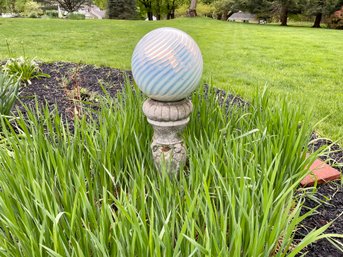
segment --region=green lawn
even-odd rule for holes
[[[227,89],[249,100],[257,87],[263,87],[266,83],[270,87],[273,97],[279,95],[287,95],[296,104],[305,104],[309,110],[313,107],[315,122],[329,115],[325,121],[318,125],[317,130],[321,135],[342,142],[343,128],[343,35],[342,31],[322,29],[314,29],[302,27],[282,27],[274,25],[261,25],[230,23],[207,19],[180,19],[169,21],[152,22],[136,21],[94,20],[79,21],[59,20],[14,19],[0,19],[0,60],[9,57],[6,40],[15,55],[23,55],[23,50],[28,56],[47,61],[67,61],[109,66],[124,69],[130,69],[130,59],[135,45],[144,34],[157,27],[168,26],[179,28],[190,34],[198,43],[203,54],[204,60],[203,82],[211,82],[214,86]]]

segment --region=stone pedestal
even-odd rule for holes
[[[169,173],[174,174],[185,164],[187,159],[185,146],[181,137],[181,133],[189,121],[189,117],[192,111],[192,104],[190,100],[186,99],[175,102],[160,102],[149,98],[149,99],[144,102],[143,107],[143,111],[147,118],[148,122],[152,125],[154,130],[153,140],[151,147],[155,165],[160,171],[161,165],[165,165]]]

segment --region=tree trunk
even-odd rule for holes
[[[176,0],[173,0],[172,3],[172,7],[170,15],[170,18],[175,19],[175,10],[177,6]]]
[[[280,18],[281,26],[287,26],[288,10],[288,6],[286,5],[282,5],[281,7]]]
[[[322,13],[318,13],[316,16],[314,23],[312,27],[315,28],[320,28],[320,25],[322,17]]]
[[[148,11],[147,13],[148,17],[148,20],[151,21],[153,20],[153,15],[152,11]]]
[[[171,12],[170,16],[171,14],[171,19],[175,19],[175,9],[173,9],[172,8]]]
[[[161,19],[161,11],[160,2],[161,1],[157,0],[156,5],[156,19],[159,20]]]
[[[175,19],[175,10],[177,7],[176,0],[173,0],[172,3],[172,5],[170,13],[171,19]]]
[[[196,9],[197,4],[197,0],[191,0],[190,6],[188,10],[188,16],[193,17],[197,16]]]
[[[167,18],[166,16],[167,20],[169,20],[171,19],[171,8],[169,2],[169,0],[166,5],[167,13]]]

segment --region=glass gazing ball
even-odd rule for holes
[[[142,92],[154,100],[163,101],[177,101],[188,97],[197,87],[201,79],[203,67],[203,59],[199,47],[191,37],[183,31],[173,28],[166,27],[153,30],[144,36],[135,47],[132,59],[132,71],[134,79]]]

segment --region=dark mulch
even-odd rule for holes
[[[334,233],[343,234],[343,186],[340,181],[318,186],[317,194],[315,195],[319,201],[315,201],[310,199],[306,199],[305,206],[309,208],[313,208],[317,207],[316,214],[307,218],[297,232],[297,236],[301,238],[313,229],[318,228],[331,222],[333,222],[326,232],[327,233]],[[321,138],[314,132],[311,137],[313,141],[309,146],[310,151],[316,151],[324,146],[328,146],[328,152],[319,157],[338,170],[343,171],[343,149],[332,141],[326,138]],[[311,257],[342,257],[343,253],[336,248],[325,239],[322,239],[311,245],[306,249],[307,253],[306,256]],[[343,238],[336,239],[343,244]],[[303,213],[307,210],[304,208]]]
[[[130,71],[123,71],[106,67],[97,67],[89,65],[85,65],[70,63],[55,62],[57,63],[44,63],[40,65],[42,72],[50,75],[50,78],[32,79],[32,84],[21,88],[19,97],[23,104],[30,107],[34,107],[37,102],[42,105],[48,104],[52,110],[56,104],[59,111],[67,121],[68,119],[69,124],[73,124],[73,120],[75,113],[75,107],[80,105],[80,100],[94,102],[100,95],[104,95],[103,87],[109,95],[114,97],[119,89],[121,90],[126,80],[132,80],[132,75]],[[25,116],[26,110],[18,101],[14,109],[19,109]]]
[[[335,168],[343,172],[343,149],[337,144],[330,140],[325,138],[321,138],[315,133],[313,133],[311,138],[312,142],[309,147],[311,151],[316,151],[322,147],[323,146],[328,146],[328,150],[327,154],[322,155],[320,158],[328,163]]]
[[[308,208],[301,210],[303,214],[310,209],[317,207],[315,214],[309,217],[302,222],[301,226],[297,232],[296,237],[303,238],[307,233],[316,228],[318,228],[331,222],[334,222],[332,224],[325,233],[334,233],[343,234],[343,187],[340,181],[325,184],[318,187],[318,190],[315,195],[318,199],[314,200],[306,199],[305,206]],[[315,133],[313,133],[311,138],[312,142],[309,146],[310,151],[315,151],[324,146],[328,146],[328,152],[319,157],[323,160],[342,172],[343,172],[343,150],[339,145],[328,139],[321,138]],[[336,248],[326,239],[322,239],[311,245],[304,251],[309,252],[305,255],[308,257],[342,257],[343,253]],[[343,244],[343,239],[336,239],[339,241]]]
[[[35,98],[41,103],[46,103],[52,107],[57,104],[60,113],[71,123],[75,113],[75,100],[96,101],[97,96],[104,94],[100,84],[104,86],[106,90],[111,96],[115,96],[118,91],[122,89],[126,79],[132,80],[132,75],[130,71],[123,71],[106,67],[97,67],[89,65],[80,65],[72,63],[59,63],[41,64],[41,68],[44,73],[50,74],[51,78],[43,78],[39,80],[33,80],[31,85],[22,88],[20,94],[21,101],[26,105],[31,106],[35,106]],[[343,192],[343,186],[339,183],[335,182],[319,186],[318,191],[315,196],[323,201],[315,214],[303,221],[300,228],[297,232],[296,238],[301,239],[310,231],[315,228],[318,228],[334,220],[334,222],[327,232],[343,234]],[[332,151],[321,158],[325,160],[342,171],[343,169],[343,150],[336,144],[327,139],[319,139],[317,135],[313,134],[311,139],[317,139],[311,146],[311,150],[316,150],[324,145],[329,145]],[[308,252],[306,256],[311,257],[329,256],[334,257],[342,257],[343,255],[326,240],[321,240],[306,248]],[[216,92],[220,100],[226,99],[227,105],[233,102],[243,107],[248,103],[238,97],[231,95],[227,96],[225,91],[217,90]],[[318,206],[317,202],[307,199],[305,205],[311,208]],[[25,115],[25,111],[18,102],[16,105]],[[205,93],[209,87],[205,87]]]
[[[332,183],[325,184],[318,187],[318,192],[314,195],[319,199],[317,200],[306,199],[305,205],[307,208],[302,210],[303,214],[311,208],[317,207],[315,214],[309,217],[302,223],[297,232],[296,238],[302,238],[313,229],[321,227],[331,222],[333,222],[331,226],[324,233],[334,233],[343,234],[343,189],[340,182],[330,182]],[[336,248],[326,239],[321,239],[308,247],[304,252],[308,253],[304,256],[311,257],[342,257],[343,253]],[[336,239],[342,243],[343,243],[343,239]]]

